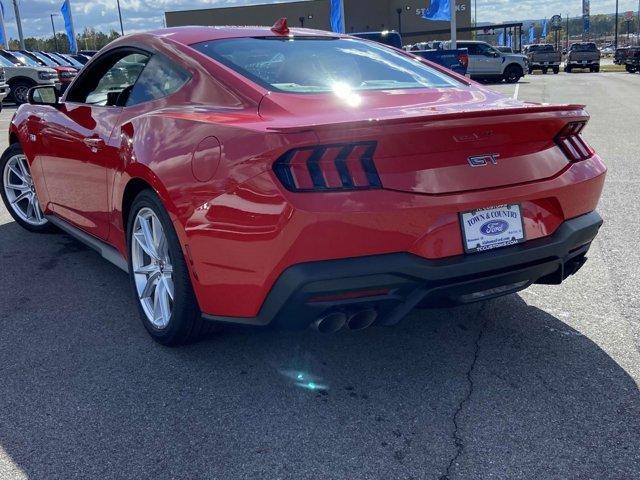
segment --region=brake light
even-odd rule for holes
[[[460,53],[458,56],[458,62],[461,63],[459,64],[465,68],[469,67],[468,66],[469,58],[467,53]]]
[[[561,148],[563,152],[570,161],[575,162],[585,160],[593,156],[594,151],[584,140],[580,134],[586,125],[586,121],[580,121],[578,122],[571,122],[567,124],[555,138],[555,143]]]
[[[361,142],[357,143],[317,146],[294,149],[286,153],[275,162],[273,168],[275,174],[283,185],[288,190],[296,192],[335,191],[362,190],[382,188],[381,182],[373,161],[373,157],[377,142]]]

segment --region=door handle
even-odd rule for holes
[[[91,148],[91,150],[95,152],[99,148],[103,147],[105,144],[104,140],[100,138],[94,137],[88,137],[83,140],[84,144]]]

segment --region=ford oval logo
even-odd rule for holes
[[[492,220],[485,223],[480,227],[480,231],[485,235],[489,235],[493,236],[501,234],[508,230],[509,226],[508,222],[501,220]]]

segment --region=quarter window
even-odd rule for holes
[[[136,105],[140,103],[165,97],[174,93],[180,89],[190,78],[189,74],[175,65],[165,57],[158,55],[154,55],[150,59],[133,87],[126,103],[126,106]]]

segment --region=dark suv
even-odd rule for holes
[[[640,46],[633,47],[628,47],[624,57],[623,62],[625,65],[626,72],[633,73],[640,71]]]

